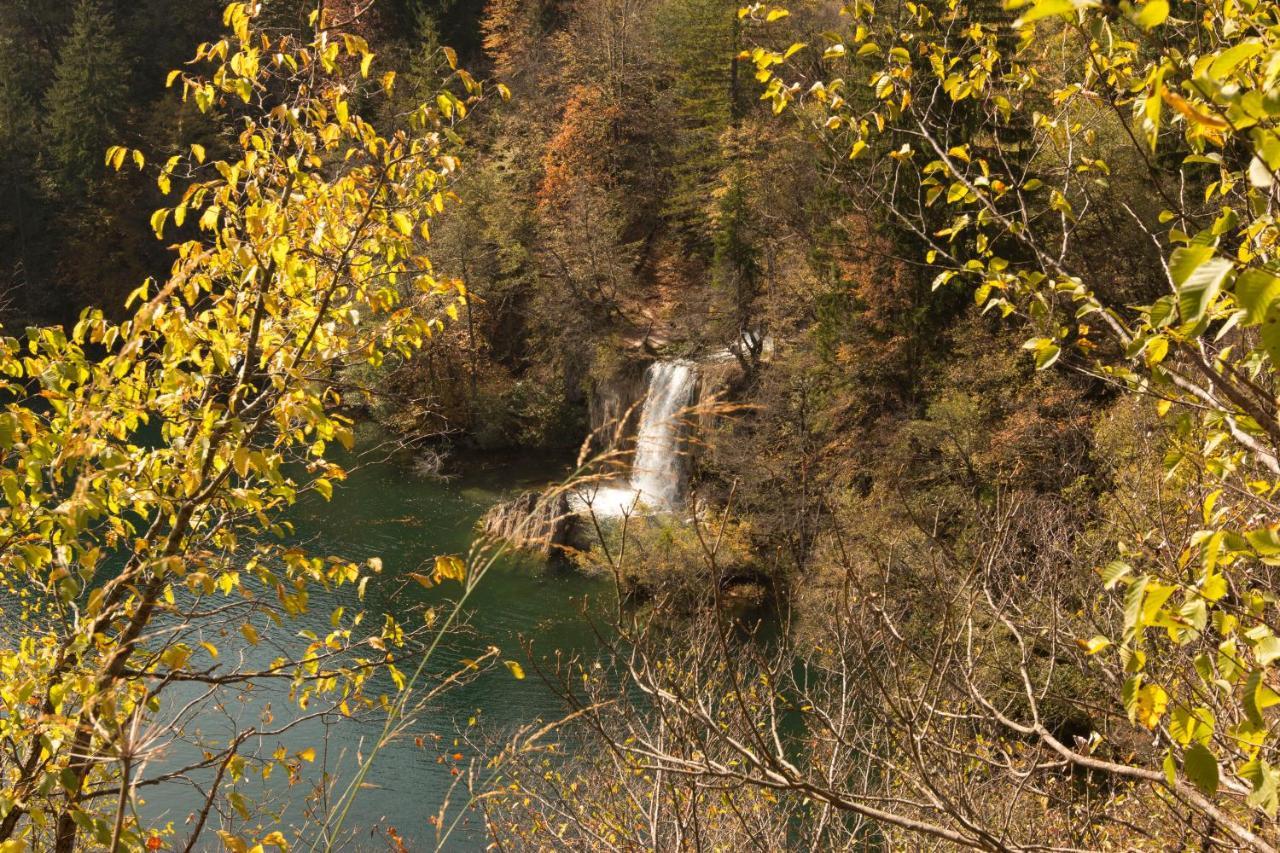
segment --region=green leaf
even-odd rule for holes
[[[1194,743],[1183,752],[1183,769],[1188,779],[1207,795],[1212,796],[1216,794],[1219,781],[1219,771],[1216,757],[1203,745],[1199,743]]]
[[[1148,578],[1144,576],[1136,580],[1129,588],[1126,594],[1124,606],[1124,629],[1126,642],[1132,642],[1137,636],[1140,630],[1143,605]]]
[[[1207,71],[1208,76],[1219,81],[1248,59],[1262,52],[1264,48],[1262,44],[1255,40],[1239,43],[1224,51],[1214,59]]]
[[[1212,736],[1215,725],[1215,719],[1211,710],[1202,706],[1192,709],[1180,705],[1172,712],[1169,727],[1170,734],[1177,743],[1185,747],[1194,742],[1207,743]]]
[[[1143,605],[1141,623],[1144,626],[1155,624],[1160,610],[1177,588],[1176,586],[1157,582],[1151,582],[1147,584]]]
[[[1227,277],[1235,267],[1228,259],[1213,257],[1194,265],[1179,284],[1178,289],[1179,312],[1184,323],[1196,323],[1201,320],[1218,295]],[[1175,257],[1186,249],[1178,249],[1174,252]],[[1171,265],[1171,270],[1177,263],[1176,259]],[[1206,247],[1193,247],[1198,250]]]
[[[1215,250],[1212,246],[1200,244],[1194,244],[1174,250],[1169,261],[1169,268],[1175,287],[1180,289],[1194,271],[1201,265],[1213,257]]]
[[[1244,689],[1243,702],[1245,713],[1251,723],[1260,729],[1266,724],[1262,712],[1266,709],[1280,703],[1280,697],[1266,685],[1263,679],[1263,669],[1254,669],[1247,678]]]
[[[1274,528],[1265,528],[1259,530],[1246,532],[1245,537],[1249,544],[1259,556],[1266,557],[1280,555],[1280,533]]]
[[[1237,301],[1246,312],[1245,324],[1250,326],[1260,324],[1265,320],[1268,309],[1280,298],[1280,278],[1265,269],[1248,269],[1238,277],[1235,284],[1234,291]]]
[[[1123,683],[1121,693],[1122,703],[1132,722],[1136,718],[1137,710],[1137,699],[1142,680],[1142,675],[1138,674],[1130,677]]]
[[[1240,767],[1239,775],[1250,783],[1252,789],[1246,800],[1249,805],[1262,809],[1269,816],[1274,817],[1280,804],[1280,790],[1277,786],[1276,774],[1264,760],[1259,758],[1250,761]]]
[[[1262,347],[1272,361],[1273,366],[1280,365],[1280,302],[1273,302],[1269,307],[1259,332],[1260,339]]]
[[[1258,641],[1253,650],[1255,658],[1260,666],[1267,667],[1278,658],[1280,658],[1280,638],[1273,636],[1269,636]]]
[[[242,793],[237,792],[232,792],[228,797],[229,801],[235,809],[238,814],[245,820],[250,820],[251,814],[248,806],[248,802]]]
[[[1061,353],[1060,346],[1051,339],[1042,337],[1032,339],[1023,344],[1023,349],[1034,350],[1035,358],[1035,365],[1037,370],[1043,370],[1053,365],[1058,359]]]
[[[1119,560],[1115,560],[1099,571],[1106,589],[1113,589],[1119,580],[1132,571],[1132,567],[1128,564]]]

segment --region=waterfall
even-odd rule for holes
[[[685,410],[694,403],[699,377],[697,365],[689,360],[655,362],[646,371],[646,390],[638,427],[634,457],[628,483],[624,486],[592,487],[572,501],[581,508],[588,504],[600,516],[619,515],[638,507],[661,511],[677,509],[681,503],[687,475],[687,461],[683,452]]]
[[[655,362],[648,370],[648,389],[642,410],[630,483],[642,502],[656,508],[670,509],[677,506],[682,496],[686,470],[685,461],[681,452],[683,411],[692,404],[698,377],[696,365],[688,361]]]

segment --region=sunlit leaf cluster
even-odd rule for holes
[[[166,687],[191,680],[234,685],[285,675],[301,713],[322,705],[344,715],[389,701],[369,687],[407,641],[401,625],[338,608],[324,637],[308,632],[300,654],[283,654],[261,673],[245,670],[221,643],[258,645],[277,626],[309,610],[310,589],[351,586],[361,599],[371,571],[362,565],[289,547],[280,511],[309,491],[327,499],[345,474],[330,449],[353,447],[353,421],[343,408],[348,370],[410,353],[438,331],[468,297],[462,283],[437,278],[426,252],[432,219],[446,209],[460,141],[456,128],[483,89],[460,69],[435,101],[419,107],[402,127],[379,130],[357,108],[392,91],[395,74],[375,74],[375,59],[364,39],[336,31],[316,13],[304,33],[269,30],[259,23],[260,2],[227,5],[222,38],[199,46],[191,62],[169,75],[168,84],[227,130],[217,148],[189,145],[154,165],[143,152],[117,146],[104,153],[107,166],[150,171],[166,200],[149,221],[176,257],[167,279],[142,283],[130,298],[129,319],[114,324],[99,310],[86,310],[72,329],[33,328],[0,340],[0,578],[10,593],[5,617],[23,628],[0,647],[0,737],[8,745],[0,770],[0,843],[7,849],[70,849],[77,844],[142,846],[146,829],[106,791],[129,790],[129,767],[173,732],[147,730],[147,720],[165,720]],[[208,744],[204,767],[223,769],[229,782],[250,771],[236,741]],[[254,768],[296,767],[298,756],[287,754]],[[223,838],[234,848],[263,840]]]
[[[1116,678],[1117,701],[1133,725],[1156,736],[1169,795],[1197,804],[1249,844],[1251,820],[1276,816],[1280,778],[1280,643],[1274,567],[1280,556],[1275,497],[1280,484],[1280,424],[1276,380],[1280,357],[1280,308],[1276,172],[1280,165],[1280,30],[1270,3],[1056,0],[909,2],[897,7],[863,0],[842,4],[843,26],[819,44],[750,51],[767,100],[808,119],[838,156],[854,159],[869,186],[893,186],[892,218],[920,242],[936,288],[968,287],[982,311],[1020,319],[1034,331],[1026,345],[1038,369],[1076,369],[1152,399],[1168,433],[1167,490],[1151,502],[1173,501],[1194,527],[1184,539],[1158,528],[1117,544],[1119,559],[1101,572],[1119,618],[1080,646]],[[1118,301],[1109,283],[1083,273],[1077,231],[1086,214],[1102,205],[1118,207],[1136,243],[1151,246],[1148,304]],[[767,33],[779,10],[757,2],[741,12]],[[793,55],[800,53],[822,68],[820,76],[804,76]],[[1120,171],[1141,189],[1126,196],[1114,190]]]

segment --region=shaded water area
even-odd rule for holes
[[[382,751],[347,817],[341,850],[387,850],[387,838],[373,834],[392,826],[411,851],[432,847],[436,831],[428,825],[455,779],[451,771],[476,755],[464,742],[455,745],[456,731],[492,738],[521,725],[563,717],[563,705],[532,672],[520,639],[533,640],[535,659],[561,652],[593,652],[595,635],[582,607],[585,599],[597,610],[613,599],[609,584],[521,557],[509,557],[492,569],[468,602],[466,629],[452,633],[432,660],[431,669],[449,671],[492,644],[502,650],[501,658],[522,661],[529,677],[519,681],[501,664],[441,696],[404,737]],[[425,571],[435,556],[467,553],[476,522],[488,507],[520,490],[543,485],[565,474],[565,460],[518,457],[456,459],[446,482],[423,475],[405,455],[368,451],[328,503],[311,494],[289,513],[299,542],[313,556],[333,555],[357,561],[380,557],[384,570],[369,583],[363,605],[349,587],[334,593],[313,587],[308,615],[270,631],[277,642],[306,644],[295,632],[308,628],[322,637],[330,631],[329,616],[336,606],[365,610],[373,620],[388,612],[412,627],[421,625],[424,605],[440,604],[460,594],[456,582],[428,590],[405,578],[409,572]],[[255,772],[237,788],[249,803],[278,813],[281,830],[303,826],[308,798],[325,767],[342,778],[341,790],[354,770],[353,754],[367,752],[385,717],[373,716],[369,722],[340,721],[324,728],[318,722],[286,735],[282,742],[251,741],[254,751],[318,749],[315,764],[301,764],[302,778],[293,785],[278,772],[264,783]],[[281,718],[292,712],[282,686],[242,695],[194,722],[207,738],[229,740],[237,730],[262,724],[264,708]],[[158,826],[172,820],[176,838],[182,840],[189,815],[200,806],[198,794],[185,784],[140,790],[147,801],[141,810],[145,825]],[[247,645],[232,626],[218,641],[226,655],[243,653],[249,665],[263,665],[277,656],[279,647]],[[451,850],[483,849],[483,815],[472,811],[446,846]],[[210,824],[246,830],[232,810]],[[455,815],[467,794],[457,790],[451,797]],[[208,846],[217,847],[216,837],[206,831]],[[392,689],[389,681],[372,692]],[[190,756],[167,755],[165,762]]]

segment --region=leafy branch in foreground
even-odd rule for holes
[[[366,567],[290,547],[280,512],[308,490],[327,498],[345,472],[325,455],[333,444],[352,447],[352,422],[342,414],[345,370],[421,346],[468,297],[462,284],[436,279],[424,250],[430,220],[446,208],[459,139],[453,128],[483,91],[460,69],[435,100],[414,110],[406,127],[382,133],[357,113],[357,104],[390,94],[396,75],[373,73],[373,56],[363,38],[338,31],[320,3],[305,34],[269,29],[260,19],[261,3],[235,2],[226,7],[223,38],[200,46],[192,63],[167,81],[229,130],[215,152],[194,144],[167,159],[155,173],[160,190],[173,200],[150,218],[156,235],[178,240],[170,276],[137,288],[129,320],[113,325],[97,310],[86,311],[71,331],[42,327],[0,341],[0,490],[0,576],[13,597],[6,607],[10,638],[1,651],[0,849],[136,848],[148,842],[132,804],[137,791],[156,784],[190,784],[204,806],[193,809],[186,849],[199,846],[209,818],[222,812],[222,789],[253,769],[262,773],[314,760],[315,749],[246,758],[241,749],[323,713],[348,717],[395,702],[371,687],[380,671],[399,684],[415,635],[388,617],[379,624],[355,611],[369,577]],[[183,738],[199,710],[217,707],[223,692],[283,677],[302,715],[218,741],[197,735],[191,765],[147,773],[149,759]],[[308,611],[311,590],[343,588],[352,607],[333,612],[330,633],[266,651],[270,629]],[[228,624],[263,655],[224,655],[215,643]],[[116,146],[105,154],[110,167],[148,169],[144,153]],[[222,840],[234,849],[264,840],[227,831]],[[247,814],[245,797],[232,793],[231,806]]]
[[[1122,590],[1097,636],[1076,638],[1116,689],[1114,697],[1133,727],[1156,740],[1155,754],[1117,763],[1100,762],[1089,746],[1057,743],[1035,717],[983,708],[1012,739],[1033,738],[1075,768],[1136,780],[1208,822],[1207,834],[1243,847],[1273,849],[1275,832],[1261,829],[1280,806],[1279,639],[1274,569],[1280,546],[1275,523],[1280,451],[1276,372],[1280,359],[1280,279],[1276,271],[1280,48],[1272,4],[1128,2],[1017,0],[1006,5],[956,2],[841,5],[847,26],[816,46],[751,52],[767,100],[816,124],[838,159],[855,163],[848,185],[918,241],[940,287],[968,283],[982,309],[1019,317],[1036,331],[1026,345],[1038,366],[1079,370],[1154,401],[1167,433],[1166,484],[1148,497],[1159,523],[1131,529],[1114,561],[1100,571],[1107,590]],[[1105,278],[1089,273],[1090,212],[1111,207],[1149,248],[1142,287],[1147,304],[1127,304]],[[757,3],[741,15],[761,23],[786,21],[788,9]],[[792,80],[789,69],[816,49],[822,56],[815,76]],[[1031,641],[1025,630],[1007,624],[1010,641]]]

